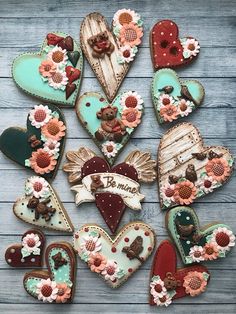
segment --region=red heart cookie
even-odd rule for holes
[[[162,20],[155,24],[152,29],[150,33],[150,44],[152,60],[155,70],[161,68],[168,67],[173,68],[182,65],[187,64],[194,60],[198,55],[200,49],[199,42],[195,38],[187,36],[183,38],[179,38],[179,32],[178,27],[173,21],[169,20]]]
[[[76,192],[76,204],[78,205],[84,202],[88,202],[95,201],[96,205],[108,226],[114,234],[123,215],[126,205],[135,210],[141,209],[140,201],[145,197],[139,193],[140,186],[138,182],[152,182],[155,178],[156,174],[155,169],[155,162],[151,158],[150,153],[144,153],[139,151],[135,151],[129,154],[123,163],[121,163],[112,168],[109,165],[104,159],[96,156],[92,151],[87,148],[80,148],[78,152],[68,152],[67,157],[70,163],[64,164],[63,170],[70,173],[69,180],[72,184],[78,181],[82,181],[82,184],[73,186],[72,190]]]
[[[154,257],[151,273],[150,294],[150,305],[165,306],[171,305],[172,299],[182,298],[189,295],[192,296],[196,296],[204,292],[209,281],[210,275],[206,267],[201,265],[196,265],[183,268],[177,269],[177,258],[175,249],[173,244],[168,240],[163,240],[158,248]]]
[[[8,264],[13,267],[22,267],[26,268],[37,267],[42,267],[43,248],[46,240],[44,234],[38,229],[30,229],[24,233],[22,237],[21,244],[15,244],[8,247],[5,253],[5,259]]]

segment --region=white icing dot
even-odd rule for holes
[[[173,44],[177,43],[175,42],[177,41],[173,41]]]
[[[109,204],[110,208],[112,205],[113,204]]]
[[[61,268],[60,270],[59,268],[59,272],[62,272]]]
[[[123,174],[126,176],[127,174],[128,173]]]
[[[13,261],[10,259],[7,260],[9,264],[10,263]]]
[[[103,168],[106,166],[102,165],[102,169]]]
[[[120,213],[120,211],[117,212]]]
[[[111,218],[112,218],[112,215],[108,216]]]
[[[89,167],[90,166],[86,166],[87,170]]]
[[[104,202],[104,199],[101,201]]]
[[[190,220],[190,217],[188,216],[187,215],[186,220]]]
[[[154,36],[155,32],[155,31],[153,31],[152,33]]]
[[[164,35],[164,32],[161,32],[161,35]]]
[[[15,249],[11,249],[10,251],[11,253],[15,253]]]
[[[35,262],[35,258],[31,258],[31,262]]]
[[[171,25],[173,25],[172,21],[170,24]]]
[[[163,56],[166,56],[166,53],[163,53]]]
[[[181,63],[183,60],[184,59],[181,59]]]
[[[171,36],[174,34],[170,33],[170,37]]]
[[[155,45],[158,43],[154,42],[154,46]]]
[[[186,241],[187,244],[191,244],[190,243],[189,239],[188,241]]]
[[[94,173],[95,172],[98,170],[94,169]]]
[[[59,277],[59,281],[62,281],[62,277]]]
[[[180,53],[181,50],[182,49],[178,49]]]
[[[167,63],[168,67],[170,64],[171,63]]]
[[[95,160],[93,162],[95,165]]]
[[[108,196],[111,198],[111,195]]]
[[[177,238],[180,238],[180,235],[177,235]]]
[[[154,56],[155,57],[157,57],[156,53]]]
[[[176,215],[181,216],[181,213],[180,212]]]
[[[23,259],[22,257],[21,262],[24,263],[25,261],[24,257]]]

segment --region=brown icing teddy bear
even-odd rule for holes
[[[116,118],[118,110],[117,107],[116,107],[109,105],[108,106],[103,108],[98,112],[97,113],[97,118],[102,120],[101,125],[101,127],[95,132],[95,136],[98,141],[109,140],[111,140],[117,142],[121,142],[123,136],[126,132],[126,128],[121,119]]]
[[[94,58],[104,58],[104,57],[106,53],[109,57],[113,51],[115,47],[114,46],[109,39],[109,37],[106,31],[104,31],[92,36],[87,40],[89,45],[93,49],[92,54]]]
[[[96,192],[97,189],[100,188],[104,187],[104,185],[102,181],[101,182],[101,177],[98,175],[92,175],[91,178],[92,182],[91,183],[90,188],[92,192]]]

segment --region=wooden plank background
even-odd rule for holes
[[[39,102],[18,90],[11,78],[11,64],[14,57],[23,52],[37,50],[45,35],[50,31],[58,30],[66,32],[78,39],[80,24],[84,16],[93,11],[97,11],[105,15],[110,23],[115,11],[122,8],[132,8],[141,13],[144,20],[145,30],[144,41],[137,58],[121,87],[120,91],[135,90],[145,99],[145,111],[144,121],[120,156],[118,162],[133,149],[140,148],[150,150],[155,158],[160,137],[168,127],[160,127],[155,118],[150,95],[150,84],[153,72],[149,51],[149,30],[156,21],[165,18],[171,18],[178,24],[182,35],[191,35],[199,39],[201,46],[200,56],[194,64],[178,70],[178,74],[184,78],[199,78],[206,90],[206,96],[203,105],[187,120],[198,126],[207,144],[224,145],[230,148],[236,156],[236,15],[236,0],[166,0],[134,1],[74,0],[66,1],[52,0],[40,1],[26,0],[22,1],[0,0],[0,101],[1,133],[7,126],[24,125],[28,109]],[[4,257],[5,248],[12,243],[18,241],[23,233],[30,226],[17,220],[12,211],[13,202],[23,191],[25,180],[31,173],[10,161],[1,154],[0,159],[0,293],[0,313],[91,313],[223,313],[236,313],[236,249],[225,259],[208,264],[212,277],[206,293],[196,298],[186,298],[176,301],[167,309],[148,306],[148,282],[152,258],[125,284],[117,290],[110,289],[79,260],[78,267],[76,294],[72,305],[59,305],[41,304],[26,294],[22,286],[22,278],[25,271],[10,268],[5,262]],[[203,225],[218,220],[228,224],[236,231],[236,173],[229,183],[217,192],[198,201],[194,206]],[[93,204],[83,204],[77,209],[74,203],[74,195],[69,189],[66,176],[60,168],[53,185],[58,192],[75,226],[79,227],[86,223],[98,223],[107,230],[102,218]],[[146,196],[141,214],[127,209],[121,224],[138,219],[150,223],[157,233],[157,243],[168,236],[164,226],[164,214],[160,212],[156,183],[151,186],[142,186],[142,191]],[[68,137],[65,151],[86,145],[98,152],[96,147],[79,124],[74,110],[64,110],[68,127]],[[102,90],[86,61],[81,92]],[[70,236],[57,232],[46,231],[48,243],[58,240],[71,240]]]

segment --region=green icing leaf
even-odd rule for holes
[[[226,256],[225,253],[226,252],[220,251],[219,252],[219,257],[224,258]]]
[[[26,159],[25,162],[25,166],[27,167],[31,167],[29,159]]]
[[[113,28],[113,32],[116,37],[118,37],[120,32],[120,28],[117,26]]]
[[[185,260],[186,258],[186,263],[188,264],[193,263],[192,257],[188,256],[186,256]]]
[[[68,280],[65,281],[65,283],[66,283],[68,287],[72,287],[73,285],[72,281],[68,279]]]
[[[47,82],[48,80],[48,79],[42,76],[41,77],[41,78],[43,82]]]
[[[31,255],[31,254],[27,249],[23,247],[21,250],[21,253],[23,258]]]
[[[190,53],[188,51],[184,51],[183,53],[183,57],[186,59],[190,57]]]
[[[51,114],[53,118],[55,118],[59,119],[59,115],[58,112],[54,111],[51,113]]]
[[[170,203],[171,205],[171,200],[165,200],[163,203],[163,204],[165,207],[169,207]]]
[[[233,165],[234,161],[234,159],[229,159],[228,161],[228,165],[231,166]]]
[[[204,277],[205,281],[207,281],[209,277],[209,274],[205,272],[201,273],[203,274],[203,279]]]
[[[41,135],[41,141],[46,142],[47,140],[47,139],[42,133]]]
[[[200,197],[206,194],[205,193],[203,190],[198,190],[197,195],[197,197]]]
[[[143,24],[143,21],[144,20],[140,19],[137,21],[137,24],[140,28]]]
[[[83,253],[80,255],[81,259],[87,263],[89,258],[89,255],[87,253]]]
[[[54,155],[54,159],[58,159],[59,155],[59,153],[57,153]]]
[[[158,276],[153,276],[152,279],[152,281],[155,281],[160,280],[160,276],[156,275]]]
[[[207,177],[207,173],[206,172],[202,172],[200,175],[201,178],[205,177],[206,175]]]
[[[123,269],[119,269],[119,272],[118,270],[117,275],[118,279],[122,278],[125,274],[125,271]]]
[[[128,134],[131,134],[133,132],[134,128],[126,127],[126,130]]]
[[[90,231],[89,234],[89,236],[96,237],[100,236],[99,235],[98,232],[93,230],[94,231]]]
[[[116,145],[116,149],[119,150],[123,147],[122,144],[118,143]]]
[[[174,290],[170,290],[172,291],[168,291],[168,293],[167,293],[171,299],[173,298],[176,293],[176,291]]]
[[[207,236],[206,239],[207,243],[210,243],[212,239],[213,235],[211,234]]]
[[[135,55],[138,51],[138,47],[136,46],[134,46],[132,50]]]
[[[120,64],[124,64],[125,62],[125,61],[122,57],[118,56],[117,58],[117,62]]]
[[[186,179],[185,178],[181,178],[177,181],[180,182],[186,181]]]

